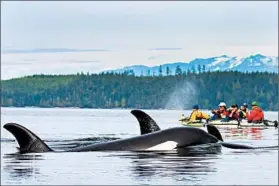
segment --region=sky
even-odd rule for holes
[[[105,70],[119,68],[132,65],[144,65],[151,66],[180,61],[189,61],[194,59],[225,55],[238,56],[247,56],[258,53],[269,56],[278,56],[278,1],[258,1],[248,2],[236,1],[196,2],[178,1],[174,2],[168,1],[121,1],[107,1],[103,2],[93,1],[62,1],[58,2],[52,1],[29,1],[15,2],[1,1],[1,79],[6,79],[40,73],[57,74],[74,73],[82,71],[95,73]],[[68,51],[65,49],[73,49]]]

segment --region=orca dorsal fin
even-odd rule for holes
[[[19,146],[20,153],[24,153],[37,152],[35,153],[54,151],[49,147],[36,135],[32,132],[26,128],[16,123],[7,123],[2,127],[4,128],[13,134],[17,141],[19,145]]]
[[[211,124],[207,124],[206,127],[207,125],[207,129],[208,133],[217,138],[218,140],[223,141],[222,135],[221,134],[217,128],[213,125]]]
[[[132,110],[131,113],[132,114],[136,117],[139,123],[141,132],[141,135],[150,133],[155,132],[161,130],[159,126],[157,124],[149,115],[144,112],[140,110]]]

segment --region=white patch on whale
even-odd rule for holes
[[[178,143],[174,141],[167,141],[162,143],[161,143],[151,147],[147,148],[146,151],[153,151],[160,150],[158,151],[165,150],[172,150],[176,148]]]

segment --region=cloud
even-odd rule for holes
[[[237,57],[247,56],[259,53],[268,56],[279,56],[273,54],[273,47],[265,47],[261,46],[255,47],[251,46],[235,47],[236,46],[228,47],[220,47],[213,51],[208,51],[208,46],[202,46],[198,47],[191,47],[180,50],[130,50],[124,50],[101,52],[79,52],[57,53],[33,53],[1,54],[1,79],[8,79],[14,77],[19,77],[25,75],[29,75],[41,73],[60,74],[76,73],[81,71],[85,72],[96,73],[107,70],[122,68],[126,66],[138,65],[153,66],[176,62],[188,62],[196,58],[207,58],[217,56],[221,56],[225,54],[231,56],[239,56]]]
[[[103,66],[100,60],[95,59],[98,58],[104,59],[108,52],[104,52],[100,51],[101,52],[79,52],[57,53],[17,53],[1,54],[1,79],[6,79],[28,75],[44,73],[53,74],[63,74],[72,73],[74,74],[81,71],[88,72],[97,72],[101,71]]]
[[[31,65],[34,63],[30,62],[23,62],[27,60],[24,60],[20,62],[14,62],[6,64],[4,65],[7,66],[13,66],[14,69],[15,67],[14,66],[18,67],[24,65]]]
[[[1,12],[1,32],[2,38],[1,45],[6,46],[13,46],[17,48],[50,48],[54,47],[65,48],[89,48],[142,49],[166,46],[179,47],[184,48],[193,45],[212,45],[208,50],[217,46],[240,45],[270,45],[277,44],[278,36],[278,13],[277,2],[175,2],[99,2],[95,1],[89,2],[46,2],[6,2],[2,3]]]
[[[33,49],[6,49],[2,50],[2,53],[5,54],[16,53],[14,54],[21,53],[56,53],[73,52],[97,52],[108,51],[110,50],[100,49],[77,49],[59,48],[37,48]]]
[[[182,50],[182,48],[154,48],[149,50],[160,50],[164,51],[173,50]]]
[[[90,64],[95,63],[99,63],[102,61],[94,60],[80,60],[74,59],[72,60],[66,60],[68,61],[66,62],[79,64],[84,63],[89,63]]]
[[[167,55],[158,55],[156,56],[152,56],[148,57],[148,60],[153,60],[164,57],[165,56]]]
[[[1,49],[1,57],[2,77],[11,77],[43,72],[56,72],[65,73],[83,70],[93,72],[110,69],[119,68],[136,64],[150,66],[179,61],[188,61],[198,58],[204,58],[226,54],[233,56],[244,56],[259,53],[269,56],[278,56],[278,2],[210,2],[166,1],[150,2],[146,1],[138,2],[127,1],[123,2],[75,1],[63,1],[10,2],[1,2]]]

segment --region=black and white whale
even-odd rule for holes
[[[139,123],[141,127],[141,135],[129,138],[123,139],[119,139],[106,142],[88,145],[74,148],[63,151],[64,152],[73,152],[96,151],[141,151],[172,150],[179,149],[187,147],[205,144],[218,143],[223,146],[231,148],[249,149],[264,148],[272,148],[270,147],[254,147],[243,145],[234,144],[228,143],[223,142],[222,136],[216,127],[212,125],[207,125],[208,132],[198,128],[190,127],[177,127],[161,130],[154,120],[144,112],[137,110],[133,110],[132,114],[139,118]],[[6,123],[3,127],[14,135],[19,145],[19,149],[20,153],[31,153],[53,152],[54,150],[49,147],[35,134],[23,126],[16,123]],[[276,146],[272,146],[273,149]]]
[[[205,131],[197,128],[177,127],[173,128],[157,131],[125,139],[119,139],[106,142],[79,147],[66,150],[68,152],[96,151],[144,151],[167,150],[172,150],[178,148],[183,148],[189,146],[201,144],[212,143],[218,142],[217,138],[209,134]],[[19,145],[19,149],[21,153],[38,152],[49,152],[54,151],[49,147],[35,134],[31,131],[21,125],[14,123],[8,123],[4,125],[4,128],[13,134],[17,141]]]

